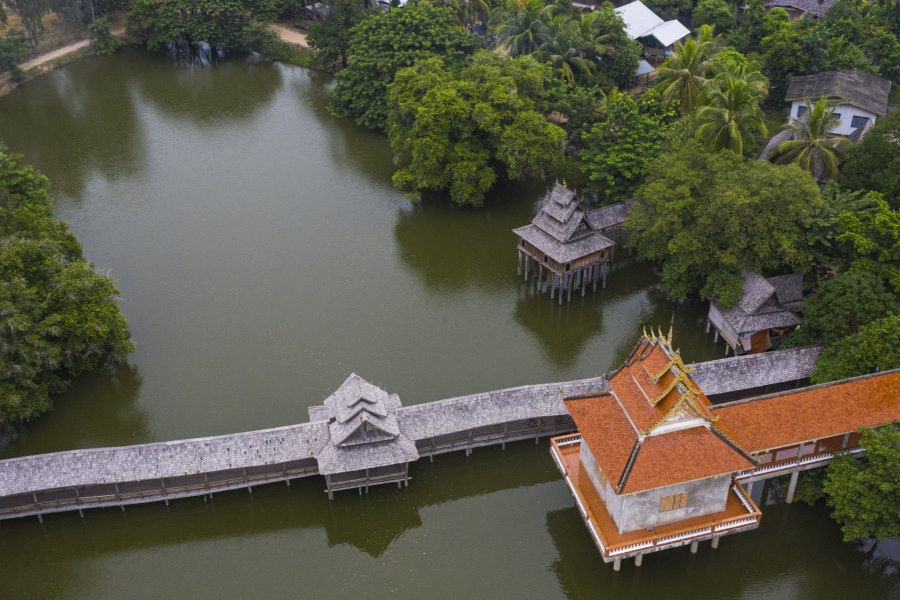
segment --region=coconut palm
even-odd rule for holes
[[[507,49],[511,55],[516,56],[537,52],[546,39],[545,34],[546,22],[549,18],[552,5],[548,6],[543,0],[523,0],[519,2],[512,0],[505,5],[497,8],[497,14],[494,18],[499,23],[497,27],[498,39],[498,46]]]
[[[579,18],[575,23],[578,30],[579,48],[587,58],[593,58],[611,55],[615,49],[608,45],[612,37],[610,33],[603,30],[599,10],[586,13],[581,13]]]
[[[839,122],[834,116],[834,108],[829,108],[824,97],[812,105],[810,100],[806,99],[806,112],[803,117],[791,121],[787,128],[792,132],[791,138],[778,145],[769,156],[769,160],[777,164],[787,164],[795,162],[821,180],[833,177],[850,143],[846,138],[830,136],[829,131]]]
[[[712,43],[712,39],[707,35],[700,35],[695,39],[689,39],[683,43],[677,42],[673,53],[663,64],[658,71],[658,82],[655,88],[661,91],[666,101],[679,100],[681,113],[686,114],[692,112],[699,102],[702,94],[709,83],[709,56]]]
[[[765,136],[767,132],[764,116],[758,104],[758,90],[755,84],[744,79],[735,77],[727,72],[716,78],[704,91],[704,105],[697,110],[698,127],[695,136],[713,150],[729,149],[741,155],[753,146],[758,135]]]
[[[572,19],[568,15],[558,14],[548,20],[545,26],[545,39],[541,46],[539,55],[542,60],[550,63],[559,76],[570,84],[574,85],[578,76],[588,76],[596,69],[596,64],[585,56],[580,48],[581,40],[578,22]]]

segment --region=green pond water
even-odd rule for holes
[[[235,61],[204,69],[179,67],[158,56],[130,50],[109,58],[86,59],[31,82],[0,101],[0,140],[52,179],[57,215],[69,222],[95,266],[116,278],[137,349],[126,368],[82,377],[57,399],[55,410],[27,427],[0,457],[219,434],[306,421],[308,406],[319,403],[353,371],[399,395],[405,405],[516,385],[595,376],[619,364],[646,324],[675,325],[675,342],[688,360],[708,360],[724,353],[703,331],[705,305],[673,305],[660,293],[652,266],[625,262],[609,276],[607,289],[560,307],[517,280],[513,228],[529,221],[545,184],[501,186],[479,211],[454,209],[439,195],[414,204],[391,186],[392,156],[385,138],[326,114],[329,80],[318,73],[282,66],[254,66]],[[194,499],[115,510],[55,515],[44,520],[3,521],[0,531],[0,598],[550,598],[900,598],[896,574],[886,574],[841,539],[824,508],[767,506],[760,530],[724,539],[719,549],[690,554],[686,548],[649,556],[639,570],[627,563],[618,574],[602,563],[542,441],[453,455],[414,465],[409,489],[375,488],[365,497],[345,492],[329,503],[318,478],[217,495],[212,502]]]

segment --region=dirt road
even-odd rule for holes
[[[282,41],[290,44],[297,45],[308,48],[307,38],[305,33],[296,30],[280,24],[273,23],[269,25],[270,29],[276,33]]]

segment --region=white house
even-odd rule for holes
[[[795,76],[790,81],[785,98],[791,105],[789,116],[790,120],[802,118],[807,110],[806,106],[807,100],[814,102],[821,98],[826,98],[830,107],[834,107],[834,116],[838,119],[838,123],[830,132],[836,135],[848,136],[858,140],[876,122],[877,118],[887,115],[891,82],[859,70],[833,71],[803,76]]]

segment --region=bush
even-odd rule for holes
[[[113,53],[118,49],[120,42],[112,33],[111,28],[111,24],[108,18],[104,17],[92,21],[88,26],[92,46],[97,55],[108,55]]]

